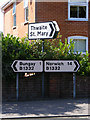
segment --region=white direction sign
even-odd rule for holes
[[[54,25],[56,33],[57,32],[61,31],[60,30],[60,29],[56,21],[52,21]]]
[[[44,63],[44,71],[47,72],[77,72],[80,66],[78,62],[75,60],[45,60]]]
[[[32,40],[33,39],[50,39],[54,37],[54,36],[57,28],[59,31],[59,28],[55,21],[54,20],[54,24],[53,22],[49,22],[37,23],[29,23],[28,28],[28,39]]]
[[[11,66],[14,72],[42,72],[43,70],[43,61],[39,60],[15,60]]]

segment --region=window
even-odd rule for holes
[[[16,1],[13,5],[13,26],[16,26]]]
[[[88,19],[88,0],[69,0],[68,5],[68,19],[71,20],[76,20],[87,21]]]
[[[68,37],[68,43],[70,43],[70,40],[74,40],[73,41],[75,44],[74,43],[75,47],[74,45],[75,49],[74,47],[74,52],[78,52],[76,51],[81,52],[84,54],[86,53],[87,50],[88,52],[88,37],[78,36],[70,36],[72,37]]]
[[[28,20],[28,0],[24,0],[24,7],[25,11],[24,9],[25,13],[25,22],[29,21]]]

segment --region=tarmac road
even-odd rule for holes
[[[4,118],[2,119],[4,120],[8,119],[13,120],[13,118],[17,120],[19,119],[24,120],[22,119],[31,120],[60,120],[58,119],[65,120],[80,120],[78,119],[86,120],[90,114],[89,109],[89,105],[88,101],[90,100],[87,99],[58,99],[54,100],[46,100],[34,101],[14,102],[4,102],[2,106],[2,114],[0,114],[0,118]],[[74,118],[74,116],[78,116],[80,118]],[[66,118],[68,116],[73,116],[70,118]],[[39,118],[34,118],[37,117]],[[65,119],[64,117],[65,116]],[[41,117],[43,118],[40,118]],[[47,118],[44,118],[45,117]],[[51,117],[53,118],[50,118]]]

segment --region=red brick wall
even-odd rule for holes
[[[69,21],[68,18],[68,2],[38,2],[34,3],[34,0],[30,1],[32,2],[29,2],[29,22],[35,22],[35,18],[36,20],[36,22],[53,21],[57,21],[58,24],[60,28],[60,32],[62,36],[62,40],[64,41],[64,39],[70,36],[84,36],[89,37],[89,53],[90,51],[90,24],[89,26],[90,22],[90,11],[89,14],[89,21]],[[24,14],[23,1],[19,3],[17,3],[16,12],[16,25],[17,23],[16,29],[13,29],[13,19],[12,12],[13,8],[12,10],[12,5],[5,10],[5,17],[4,21],[5,21],[4,29],[5,35],[8,33],[12,34],[16,36],[22,37],[26,36],[26,33],[28,33],[28,24],[25,25],[24,22]],[[90,1],[89,3],[89,12],[90,10]],[[36,5],[36,9],[35,7]]]
[[[89,3],[89,15],[88,28],[88,42],[89,54],[90,52],[90,0]]]
[[[80,76],[76,76],[76,97],[90,97],[90,83],[89,80],[90,82],[90,77],[88,77],[82,76],[84,77]]]
[[[61,34],[63,37],[63,39],[69,36],[79,35],[82,36],[88,36],[88,22],[86,21],[68,21],[68,2],[55,2],[51,3],[53,2],[47,2],[49,3],[45,2],[44,3],[42,2],[39,3],[38,1],[37,6],[37,17],[36,21],[38,22],[45,21],[57,21],[57,22],[59,25]]]
[[[45,82],[44,86],[45,92],[45,98],[73,98],[73,74],[71,73],[45,73]],[[20,72],[19,77],[19,100],[26,100],[41,99],[42,97],[42,74],[37,72],[35,76],[33,76],[25,78]],[[90,77],[78,76],[76,76],[76,98],[81,98],[90,97]],[[7,82],[3,80],[2,83],[2,95],[3,101],[9,101],[16,100],[16,80],[12,80],[11,82],[7,83]]]
[[[90,27],[88,27],[88,24],[90,22],[90,19],[89,19],[89,22],[88,21],[70,21],[70,20],[68,20],[68,2],[45,2],[43,3],[43,2],[38,2],[36,5],[37,6],[37,12],[36,12],[36,16],[38,17],[36,19],[37,22],[42,22],[42,21],[57,21],[58,24],[60,28],[60,32],[62,36],[62,40],[64,41],[65,40],[65,38],[71,37],[70,36],[85,36],[85,37],[88,37],[88,34],[90,30]],[[89,52],[90,52],[90,37],[89,37]],[[90,12],[89,12],[89,18],[90,18]],[[90,7],[89,7],[89,11],[90,11]],[[90,3],[89,3],[89,6],[90,6]]]
[[[37,73],[36,74],[35,76],[28,77],[26,78],[21,75],[20,74],[19,80],[20,78],[19,83],[19,99],[22,100],[31,100],[37,98],[41,98],[41,92],[42,88],[41,81],[41,76],[42,78],[41,74]]]
[[[35,76],[27,77],[23,77],[25,76],[21,73],[19,73],[19,100],[31,100],[37,98],[41,98],[41,88],[42,90],[41,86],[42,88],[41,83],[41,76],[42,78],[41,74],[38,74],[38,72]],[[16,100],[16,80],[12,80],[8,82],[3,80],[2,83],[2,97],[3,101],[9,101]]]
[[[73,74],[71,73],[53,73],[55,74],[51,73],[50,74],[50,78],[49,81],[50,79],[49,84],[50,82],[49,87],[49,96],[55,98],[55,97],[58,98],[58,97],[61,98],[72,98],[73,96]]]
[[[13,21],[12,12],[12,5],[6,9],[4,15],[4,34],[6,35],[8,33],[12,34]]]
[[[7,33],[14,34],[12,35],[17,36],[21,38],[25,36],[26,36],[26,35],[28,32],[28,24],[24,24],[25,20],[24,19],[24,2],[23,1],[21,2],[17,2],[16,9],[16,27],[17,28],[13,29],[13,14],[12,16],[13,8],[13,4],[11,5],[6,9],[5,8],[4,21],[4,33],[6,36]],[[35,4],[34,0],[31,0],[33,1],[28,3],[29,11],[29,17],[28,15],[29,22],[35,22]]]

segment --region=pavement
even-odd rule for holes
[[[86,99],[55,99],[51,100],[44,100],[28,101],[24,101],[20,102],[22,101],[14,102],[3,102],[2,107],[2,114],[0,114],[0,118],[19,118],[28,117],[26,118],[30,117],[34,118],[35,117],[50,117],[55,116],[53,117],[57,116],[55,117],[60,116],[58,117],[68,116],[86,116],[86,118],[89,114],[90,116],[89,110],[89,106],[90,104],[87,102],[90,100]]]

